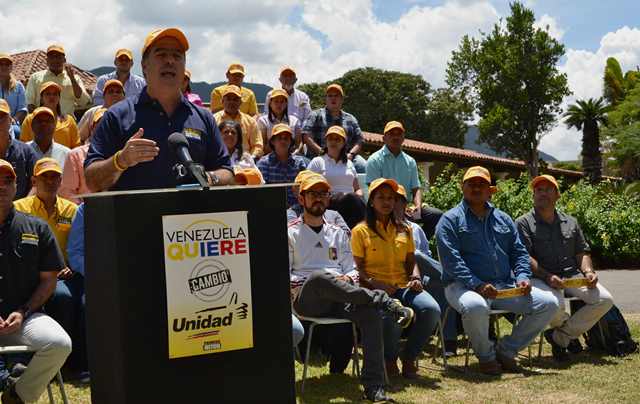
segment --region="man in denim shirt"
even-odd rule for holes
[[[445,294],[450,305],[461,314],[465,331],[468,335],[475,353],[480,363],[480,372],[497,376],[501,371],[513,372],[519,370],[515,358],[518,352],[529,344],[546,326],[554,316],[559,306],[557,300],[531,286],[531,270],[527,250],[520,240],[515,224],[509,216],[489,203],[491,195],[496,190],[491,185],[491,178],[487,169],[476,166],[469,169],[463,177],[463,201],[443,215],[436,229],[438,249],[444,272]],[[489,338],[489,314],[491,309],[506,310],[523,316],[514,327],[512,334],[504,337],[495,346]],[[524,295],[496,300],[499,289],[522,288]]]

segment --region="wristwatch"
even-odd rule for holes
[[[23,320],[25,320],[29,317],[31,316],[32,312],[28,305],[23,305],[16,311],[18,311],[22,312],[23,316]]]

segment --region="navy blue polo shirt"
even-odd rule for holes
[[[124,147],[127,140],[141,128],[145,129],[143,138],[154,140],[159,148],[159,154],[153,161],[140,163],[125,170],[110,190],[126,190],[168,188],[177,186],[175,175],[172,169],[177,162],[174,155],[169,149],[167,139],[173,132],[182,132],[189,142],[190,153],[193,160],[203,165],[207,171],[225,168],[232,171],[229,155],[213,117],[210,112],[191,103],[183,95],[172,116],[168,117],[159,102],[149,97],[146,86],[138,97],[121,101],[111,107],[103,116],[92,137],[87,157],[84,164],[85,168],[95,161],[108,159]]]
[[[7,150],[6,155],[3,159],[11,163],[16,174],[16,182],[17,190],[15,199],[20,199],[27,196],[31,188],[31,178],[33,174],[33,168],[38,158],[32,148],[28,145],[18,140],[11,139]]]

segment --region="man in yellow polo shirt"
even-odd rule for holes
[[[252,90],[242,86],[245,75],[245,70],[243,65],[236,63],[229,65],[226,74],[228,83],[217,87],[212,91],[211,96],[210,107],[213,113],[215,113],[223,109],[223,105],[222,98],[227,87],[231,85],[237,86],[240,90],[241,94],[241,100],[240,111],[253,117],[258,114],[256,98]]]
[[[243,151],[250,153],[253,158],[256,162],[263,154],[263,142],[262,137],[257,127],[257,123],[253,117],[241,111],[241,91],[239,87],[235,85],[228,85],[224,90],[222,97],[222,102],[224,109],[215,113],[214,117],[218,126],[224,121],[234,121],[240,124],[242,132],[242,141]]]
[[[42,158],[36,162],[32,179],[35,194],[15,201],[14,205],[16,210],[41,218],[48,223],[63,254],[66,267],[58,273],[58,279],[54,294],[46,306],[47,313],[58,322],[72,338],[74,349],[67,363],[76,372],[72,377],[76,375],[81,379],[87,376],[79,376],[87,370],[86,359],[86,352],[79,352],[76,347],[85,345],[80,340],[84,333],[80,319],[82,315],[81,289],[83,281],[82,277],[74,272],[68,266],[67,250],[66,246],[72,222],[77,210],[77,204],[57,196],[62,180],[62,169],[57,161],[51,158]]]

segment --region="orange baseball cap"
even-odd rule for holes
[[[7,60],[13,63],[13,59],[12,58],[9,54],[5,53],[0,53],[0,60]]]
[[[122,83],[119,80],[115,79],[111,79],[107,81],[106,80],[103,90],[103,92],[106,92],[106,89],[111,86],[116,86],[122,89],[123,93],[124,91],[124,87]]]
[[[55,115],[51,109],[47,107],[39,107],[35,109],[32,113],[34,121],[38,115],[45,114],[49,116],[54,119],[55,119]]]
[[[5,99],[0,98],[0,112],[7,113],[5,114],[10,114],[11,110],[9,105]]]
[[[244,77],[245,73],[245,69],[243,65],[238,63],[232,63],[234,64],[230,64],[227,70],[227,73],[232,74],[239,73],[243,75]]]
[[[53,88],[57,89],[57,90],[60,94],[62,90],[62,87],[56,83],[52,81],[48,81],[42,84],[41,84],[39,93],[41,94],[46,90],[53,87]]]
[[[400,129],[404,134],[405,130],[404,127],[402,123],[397,121],[390,121],[385,125],[384,129],[383,134],[385,134],[392,130],[397,128]]]
[[[327,137],[331,134],[335,134],[339,136],[345,140],[347,139],[346,133],[343,127],[336,125],[334,125],[329,128],[325,134],[325,137]]]
[[[121,56],[126,56],[131,60],[133,60],[133,54],[131,50],[125,48],[121,48],[116,51],[115,57],[116,59],[120,57]]]
[[[181,30],[177,28],[166,28],[164,29],[157,29],[148,34],[145,40],[142,50],[143,56],[148,49],[148,48],[152,46],[155,42],[162,38],[169,37],[174,38],[180,43],[183,48],[184,52],[188,51],[189,45],[187,38]]]
[[[398,189],[397,187],[396,193],[404,198],[406,202],[408,199],[406,190],[403,185],[398,184]]]
[[[107,110],[107,108],[100,108],[95,112],[93,116],[92,123],[94,126],[98,123],[103,116],[104,114]]]
[[[62,174],[62,169],[57,161],[53,158],[45,157],[37,161],[34,166],[34,176],[38,176],[46,172],[52,171],[57,173]]]
[[[258,169],[252,168],[244,168],[235,173],[235,180],[236,184],[241,185],[258,185],[262,183],[262,178],[260,173]]]
[[[275,89],[271,91],[270,95],[270,99],[274,99],[277,97],[283,97],[288,100],[288,94],[285,90],[281,89]]]
[[[294,69],[290,66],[283,66],[280,70],[280,74],[285,73],[283,72],[289,71],[296,75],[296,73]]]
[[[46,53],[55,52],[65,55],[65,51],[62,45],[58,44],[51,44],[47,49]]]
[[[282,123],[280,123],[273,126],[272,131],[272,137],[275,136],[279,135],[283,133],[288,133],[292,139],[294,137],[293,132],[290,127],[286,124]]]
[[[536,185],[542,182],[546,181],[551,183],[556,189],[559,193],[559,185],[556,179],[552,176],[547,174],[543,174],[536,177],[531,181],[530,185],[531,189],[534,189]]]
[[[474,178],[479,178],[484,179],[487,183],[491,184],[491,177],[489,172],[486,168],[479,166],[473,166],[468,169],[464,175],[463,179],[463,183],[468,180]]]
[[[226,95],[231,94],[235,94],[236,96],[241,98],[242,97],[240,88],[238,86],[234,85],[227,85],[224,90],[223,93],[223,99]]]
[[[331,91],[329,90],[335,90],[339,92],[342,96],[344,96],[344,92],[342,86],[334,83],[334,84],[329,85],[326,89],[325,94],[327,94]]]
[[[5,171],[9,173],[14,179],[16,178],[16,174],[12,165],[12,164],[5,160],[1,159],[0,160],[0,171]]]
[[[321,175],[313,171],[305,169],[305,170],[300,171],[297,175],[294,180],[294,184],[295,183],[299,185],[308,177],[314,175]]]
[[[375,180],[370,183],[369,188],[369,195],[370,195],[378,188],[383,185],[387,185],[391,187],[394,192],[398,192],[398,184],[395,180],[391,179],[383,178],[379,178]]]
[[[331,190],[331,186],[327,180],[321,175],[316,173],[317,174],[308,176],[301,182],[300,187],[300,193],[308,190],[316,185],[320,184],[324,185],[327,190]]]

